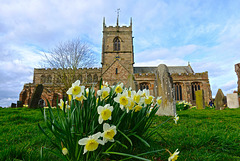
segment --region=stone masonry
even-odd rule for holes
[[[134,51],[132,29],[132,19],[130,19],[130,26],[119,26],[118,19],[116,26],[106,26],[104,17],[103,24],[102,53],[101,52],[102,58],[101,60],[102,68],[80,68],[75,76],[84,86],[89,87],[93,86],[98,90],[98,85],[101,78],[111,85],[113,85],[121,81],[125,84],[126,87],[131,87],[135,90],[142,89],[149,89],[151,94],[157,97],[158,93],[156,92],[157,86],[156,79],[157,67],[134,67]],[[208,72],[199,73],[195,73],[189,63],[187,66],[169,66],[167,67],[173,82],[173,89],[174,87],[176,101],[184,100],[190,102],[194,105],[196,101],[195,91],[200,90],[204,90],[204,99],[207,100],[212,97],[208,76]],[[25,84],[22,91],[21,91],[19,100],[23,102],[23,104],[29,104],[34,90],[38,84],[43,84],[44,87],[42,97],[46,102],[48,100],[52,106],[56,106],[56,100],[63,98],[64,93],[61,82],[55,78],[56,70],[62,70],[60,69],[56,69],[34,68],[33,83],[29,83]],[[236,64],[236,73],[240,72],[239,68],[240,64]],[[238,73],[238,79],[240,76]]]

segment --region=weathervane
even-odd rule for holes
[[[114,12],[117,12],[117,25],[118,27],[118,22],[119,18],[120,8],[118,8],[117,11]]]

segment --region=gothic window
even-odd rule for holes
[[[114,52],[115,51],[120,51],[120,41],[119,37],[115,37],[113,43]]]
[[[98,82],[98,77],[96,73],[93,78],[93,82],[96,83]]]
[[[200,90],[200,85],[201,87],[200,83],[196,82],[192,82],[194,83],[191,83],[192,91],[192,100],[196,100],[195,91]]]
[[[46,78],[45,75],[41,75],[40,83],[43,84],[46,82]]]
[[[175,100],[179,101],[182,100],[182,85],[179,83],[174,83],[175,93]]]
[[[149,89],[149,83],[143,82],[144,83],[140,83],[140,88],[141,90],[145,89]]]
[[[118,68],[116,68],[116,74],[118,74]]]
[[[92,83],[92,76],[93,75],[89,74],[87,76],[87,83]]]

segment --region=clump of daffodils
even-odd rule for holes
[[[176,105],[176,110],[179,111],[190,109],[192,106],[193,105],[189,102],[183,101],[179,101],[181,102],[177,102]]]
[[[147,135],[144,135],[150,126],[150,124],[162,101],[161,97],[154,98],[147,89],[135,91],[130,88],[125,88],[123,83],[118,84],[115,86],[109,86],[107,82],[104,82],[96,92],[93,88],[85,88],[78,79],[77,81],[73,83],[66,93],[68,94],[68,101],[64,101],[61,99],[58,106],[61,110],[65,110],[62,115],[58,115],[57,117],[53,116],[54,112],[50,112],[50,117],[44,113],[45,120],[49,120],[48,126],[55,137],[60,137],[55,140],[61,140],[65,146],[60,147],[60,152],[69,160],[94,160],[105,151],[105,153],[120,144],[122,147],[126,139],[132,142],[131,139],[137,139],[141,138],[140,141],[144,140],[142,137]],[[47,110],[51,111],[52,107],[49,107]]]

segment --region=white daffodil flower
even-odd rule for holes
[[[175,124],[177,124],[178,119],[179,121],[179,115],[178,117],[176,113],[175,112],[175,116],[173,120],[175,121]]]
[[[123,83],[121,83],[118,85],[117,86],[115,89],[115,91],[117,94],[122,92],[123,90]]]
[[[88,151],[93,151],[97,149],[99,144],[104,145],[104,142],[103,141],[99,139],[97,139],[103,135],[101,134],[103,133],[99,132],[95,134],[85,138],[80,139],[78,142],[79,145],[86,145],[84,146],[84,150],[83,154],[84,154]]]
[[[168,161],[176,161],[178,157],[178,154],[181,152],[177,150],[179,149],[177,149],[172,155],[170,151],[169,154],[170,152],[170,158],[169,156]]]
[[[98,118],[99,124],[102,124],[103,120],[111,120],[111,115],[113,110],[113,106],[110,106],[110,104],[106,104],[103,108],[103,106],[98,106],[97,110],[99,115],[99,120]]]
[[[135,103],[140,104],[140,105],[144,103],[144,99],[146,98],[142,97],[141,98],[142,92],[141,90],[138,90],[137,94],[136,91],[132,91],[132,99],[133,99]]]
[[[132,110],[135,104],[132,98],[129,98],[130,103],[127,105],[125,107],[127,111],[127,113],[131,110]]]
[[[102,135],[104,143],[109,142],[107,141],[114,142],[114,138],[113,138],[116,134],[117,133],[116,128],[116,126],[112,125],[114,126],[110,126],[108,123],[104,123],[103,125],[103,129],[104,133],[103,131]]]
[[[57,105],[59,106],[62,111],[64,107],[64,102],[61,98],[60,101],[61,102]],[[67,109],[71,107],[67,104],[67,100],[65,103],[65,108]]]
[[[82,95],[84,91],[85,87],[86,86],[80,86],[80,82],[78,79],[76,82],[72,84],[72,87],[68,89],[67,94],[72,95],[73,95],[73,99],[77,98],[76,97],[80,98]]]
[[[140,111],[143,107],[140,105],[136,105],[134,108],[135,113],[136,112]]]
[[[126,105],[130,104],[129,98],[128,95],[128,91],[126,90],[124,90],[122,94],[118,93],[117,97],[114,98],[114,101],[118,103],[120,103],[120,108],[123,110],[125,106],[128,106]]]
[[[97,95],[100,96],[101,100],[106,98],[108,95],[109,97],[110,89],[109,87],[103,87],[102,89],[97,91]]]

